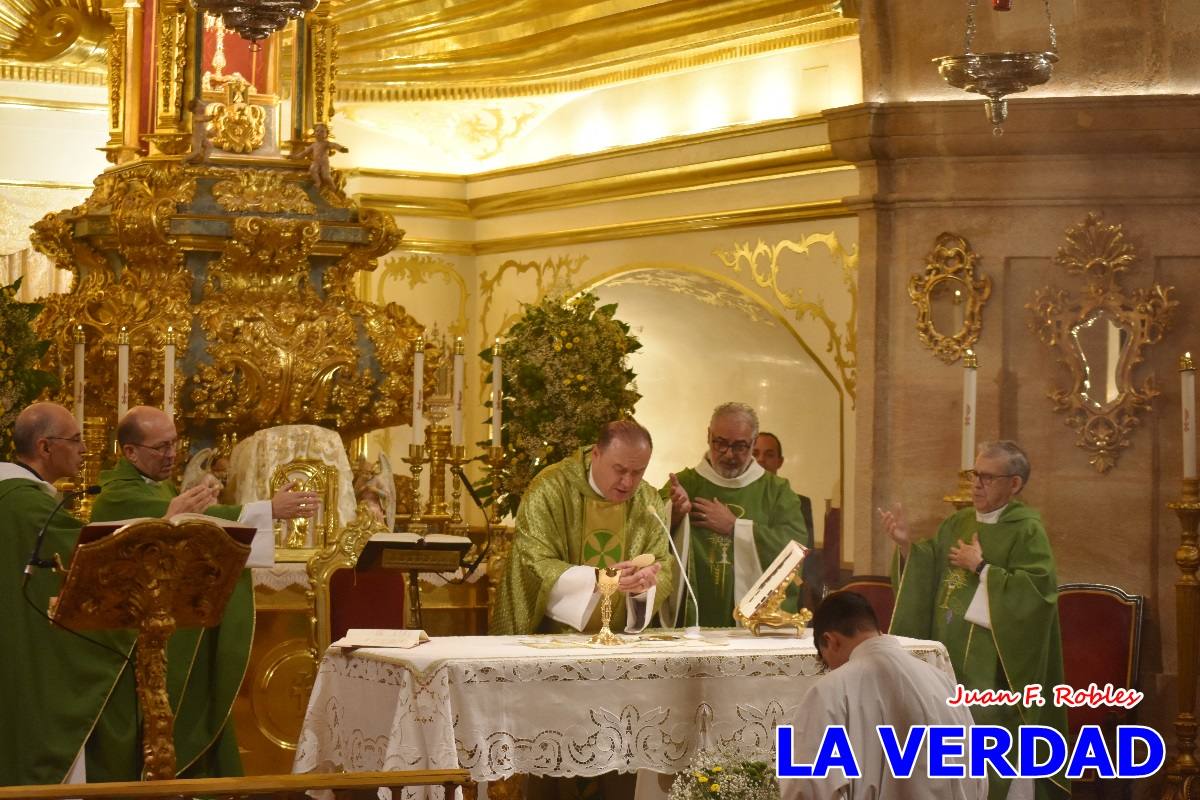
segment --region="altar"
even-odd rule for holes
[[[823,671],[811,637],[755,636],[742,629],[706,630],[702,640],[688,640],[671,631],[653,631],[620,647],[589,647],[586,636],[442,637],[410,649],[329,649],[321,662],[300,735],[294,772],[466,768],[475,781],[494,781],[520,773],[555,776],[593,776],[612,771],[675,773],[685,768],[699,749],[730,741],[761,752],[773,752],[776,725],[793,722],[802,697]],[[953,676],[946,648],[939,642],[901,639],[908,652]]]

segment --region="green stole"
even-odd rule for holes
[[[584,500],[585,518],[581,551],[582,556],[581,565],[604,569],[627,558],[625,546],[625,504],[609,502],[603,498],[589,497]],[[615,632],[620,632],[625,628],[627,611],[625,594],[618,591],[612,597],[612,617],[610,628]],[[601,602],[597,604],[583,632],[597,632],[601,626]],[[557,626],[562,627],[560,623],[553,622]]]
[[[1049,725],[1067,735],[1066,710],[1049,701],[1050,688],[1064,682],[1057,602],[1057,582],[1053,556],[1038,511],[1014,500],[1005,508],[996,523],[977,522],[974,508],[962,509],[941,524],[935,538],[912,544],[907,561],[901,566],[898,551],[892,563],[892,581],[897,590],[890,634],[941,641],[946,646],[958,681],[967,689],[1003,689],[1020,692],[1027,684],[1040,683],[1047,698],[1046,706],[972,706],[975,723],[1002,725],[1017,735],[1018,725]],[[987,589],[992,630],[968,622],[964,616],[981,581],[972,571],[949,566],[949,548],[959,542],[970,542],[977,532],[987,568]],[[1069,794],[1069,782],[1061,772],[1051,779],[1035,781],[1038,800],[1063,797]],[[1008,791],[1008,782],[989,772],[989,799],[1002,800]]]
[[[95,727],[104,706],[135,705],[133,692],[121,693],[119,677],[133,672],[121,655],[133,651],[133,635],[126,631],[88,631],[86,636],[118,651],[114,653],[51,625],[25,601],[22,571],[33,550],[36,534],[58,501],[31,477],[0,480],[0,567],[8,577],[0,582],[0,604],[5,610],[5,622],[0,628],[0,644],[6,654],[0,665],[0,785],[51,784],[63,782],[86,739],[89,743],[87,766],[89,779],[136,780],[141,761],[135,728],[113,732],[115,739],[98,742],[99,738],[110,734]],[[48,523],[41,551],[43,559],[57,554],[68,566],[82,523],[60,509]],[[45,612],[51,597],[57,594],[63,580],[50,570],[35,570],[26,587],[33,606]],[[93,761],[91,750],[93,740],[111,762]]]
[[[210,629],[194,628],[177,630],[168,643],[167,690],[176,716],[174,733],[178,776],[184,778],[241,776],[242,766],[230,713],[247,669],[255,622],[253,588],[250,570],[246,569],[237,583],[220,624]],[[162,518],[178,491],[169,481],[148,482],[127,459],[122,458],[114,469],[101,473],[101,492],[93,506],[92,521],[110,521],[145,517]],[[99,724],[117,729],[136,723],[132,715],[106,709]],[[241,511],[240,506],[216,505],[204,510],[208,515],[236,521]]]

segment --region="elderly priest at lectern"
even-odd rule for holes
[[[644,629],[672,587],[671,559],[664,531],[665,503],[642,477],[652,454],[652,441],[648,431],[630,418],[606,424],[594,444],[543,470],[531,483],[516,514],[514,540],[504,576],[500,584],[491,627],[492,634],[525,634],[599,630],[599,593],[597,589],[597,568],[620,569],[619,594],[614,596],[612,629],[634,632]],[[656,561],[642,568],[631,562],[635,557],[650,554]]]

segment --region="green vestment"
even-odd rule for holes
[[[735,625],[732,613],[735,604],[791,540],[808,546],[810,536],[805,524],[801,501],[786,479],[768,473],[753,463],[748,470],[763,473],[745,485],[737,487],[720,485],[707,478],[696,469],[688,468],[677,473],[677,479],[692,500],[699,498],[719,501],[727,505],[738,519],[752,521],[754,552],[749,558],[750,563],[739,564],[735,554],[734,538],[692,523],[684,558],[698,602],[700,615],[698,624],[705,627],[731,627]],[[794,612],[797,607],[799,587],[792,585],[782,608]],[[693,605],[685,599],[682,603],[685,613],[685,625],[697,624]],[[662,489],[664,495],[669,494],[669,484]]]
[[[978,522],[973,507],[961,510],[944,521],[933,539],[912,544],[907,561],[901,566],[898,553],[892,564],[892,581],[897,590],[890,634],[941,641],[946,646],[958,681],[967,689],[1001,689],[1020,692],[1029,684],[1042,685],[1045,706],[971,706],[976,723],[1003,725],[1017,737],[1019,724],[1049,725],[1067,735],[1066,709],[1052,704],[1051,688],[1064,682],[1055,563],[1039,512],[1016,500],[1008,505],[994,524]],[[987,569],[986,575],[991,631],[964,618],[981,580],[971,571],[950,566],[947,551],[957,542],[969,543],[977,531]],[[1050,780],[1036,780],[1036,797],[1042,800],[1069,796],[1069,782],[1061,773]],[[1002,800],[1008,792],[1008,782],[989,773],[989,799]]]
[[[588,480],[591,447],[587,447],[540,472],[523,496],[516,517],[513,544],[498,592],[490,629],[493,634],[504,635],[570,631],[570,627],[546,617],[547,602],[553,585],[571,566],[584,565],[603,567],[645,553],[652,553],[662,568],[656,577],[655,608],[647,610],[651,615],[672,590],[674,571],[665,532],[650,515],[657,515],[660,520],[668,519],[662,501],[652,487],[642,481],[632,498],[622,503],[610,503],[592,489]],[[624,594],[616,593],[613,598],[612,630],[619,633],[625,626]]]
[[[135,695],[116,692],[122,672],[132,674],[120,652],[129,655],[134,643],[131,631],[88,631],[85,635],[118,651],[112,652],[51,625],[26,602],[22,589],[23,570],[33,550],[37,532],[53,511],[58,499],[31,477],[0,480],[0,529],[3,533],[0,564],[6,578],[0,581],[0,607],[5,608],[0,640],[5,655],[0,660],[0,785],[51,784],[63,782],[84,742],[88,740],[87,769],[90,780],[137,780],[140,761],[136,729],[116,731],[114,740],[100,741],[105,732],[93,730],[105,704],[135,706]],[[40,553],[44,559],[57,553],[68,566],[82,523],[60,509],[49,522]],[[57,594],[63,580],[47,569],[38,569],[27,584],[29,598],[37,609],[47,610],[49,598]],[[93,759],[93,742],[98,756]]]
[[[243,572],[228,603],[220,625],[206,629],[179,629],[168,643],[168,692],[176,715],[174,732],[178,777],[186,778],[241,776],[242,770],[231,712],[248,664],[254,628],[254,605],[251,573],[248,569]],[[122,458],[114,469],[101,473],[101,492],[93,506],[92,521],[109,521],[145,517],[162,518],[178,490],[169,482],[148,482],[127,459]],[[237,521],[241,507],[216,505],[204,510],[207,515]],[[107,710],[100,724],[118,728],[131,722],[117,717]]]

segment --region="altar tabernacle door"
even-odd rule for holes
[[[111,522],[84,527],[52,614],[55,622],[73,630],[134,629],[138,631],[135,666],[138,700],[143,716],[143,749],[148,779],[175,778],[174,722],[166,687],[166,644],[177,627],[209,627],[218,624],[249,555],[254,528],[235,525],[222,526],[193,519],[174,521],[156,519],[133,522],[113,530]]]

